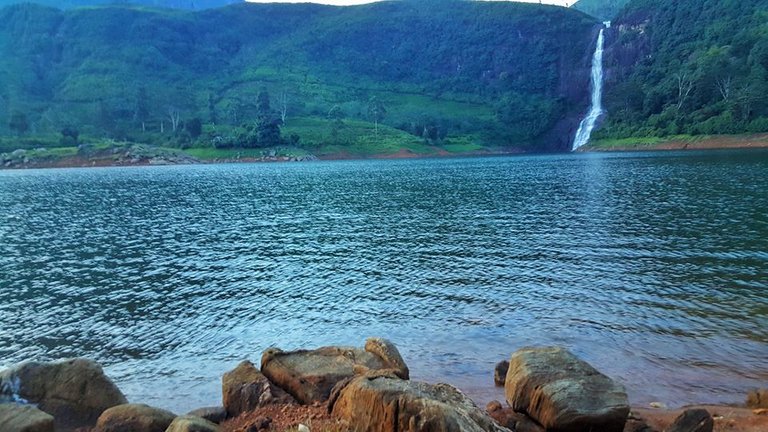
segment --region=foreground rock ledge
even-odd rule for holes
[[[100,416],[96,425],[95,432],[165,432],[177,416],[169,411],[156,408],[143,404],[125,404],[108,409]]]
[[[313,350],[303,350],[287,352],[277,349],[266,350],[262,356],[261,371],[270,381],[286,391],[302,404],[309,404],[326,401],[335,385],[343,380],[372,371],[388,371],[400,378],[408,379],[409,371],[396,347],[386,339],[372,338],[367,341],[365,349],[350,347],[326,347]]]
[[[295,399],[278,387],[273,384],[249,361],[244,361],[233,370],[225,374],[222,379],[222,393],[224,409],[227,417],[235,417],[245,412],[251,411],[259,407],[271,404],[292,404],[296,403]]]
[[[524,348],[511,355],[510,363],[505,382],[505,395],[508,403],[516,411],[525,413],[550,432],[581,432],[585,431],[622,432],[630,411],[627,396],[624,388],[563,348],[553,347]]]
[[[351,430],[373,432],[509,432],[509,430],[498,425],[459,390],[447,384],[438,384],[434,385],[403,380],[393,374],[385,375],[371,373],[340,384],[334,391],[328,406],[333,415],[347,422]]]
[[[84,359],[70,359],[51,363],[31,362],[24,362],[0,373],[0,387],[31,403],[37,404],[38,408],[54,417],[56,430],[64,430],[93,425],[105,409],[127,403],[126,398],[118,388],[104,373],[100,365],[95,362]]]

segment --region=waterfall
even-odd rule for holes
[[[597,119],[603,114],[602,103],[603,79],[603,60],[604,38],[604,27],[599,33],[596,49],[592,60],[591,81],[591,104],[590,109],[586,117],[582,120],[576,133],[572,149],[575,150],[588,143],[592,132],[596,124]],[[610,23],[605,23],[606,27],[610,27]]]

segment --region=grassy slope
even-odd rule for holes
[[[314,5],[240,5],[195,13],[114,7],[81,9],[64,12],[29,6],[1,9],[0,18],[7,24],[0,32],[0,79],[0,108],[0,133],[11,134],[7,126],[11,111],[27,113],[35,139],[45,146],[56,146],[55,133],[66,125],[76,125],[87,141],[108,138],[150,143],[160,146],[177,145],[169,129],[168,107],[178,107],[184,120],[197,116],[208,124],[214,111],[221,131],[253,121],[255,100],[261,88],[269,90],[275,108],[283,91],[289,95],[288,116],[284,136],[297,134],[306,150],[321,154],[346,153],[355,155],[390,154],[404,150],[418,154],[441,152],[469,152],[506,145],[533,146],[547,127],[579,107],[574,101],[583,97],[565,84],[574,67],[588,52],[594,21],[577,12],[537,5],[448,2],[449,6],[432,9],[418,3],[388,3],[341,9]],[[498,118],[499,104],[507,94],[516,105],[532,97],[547,101],[548,110],[536,114],[546,120],[534,126],[529,118]],[[366,105],[371,96],[382,100],[388,110],[379,134],[375,133]],[[146,89],[148,115],[145,134],[133,118],[140,88]],[[341,108],[344,126],[335,133],[327,114],[335,105]],[[426,125],[440,130],[441,140],[427,143],[419,135]],[[209,146],[211,137],[207,134],[193,145]]]

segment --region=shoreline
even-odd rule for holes
[[[695,404],[672,409],[656,403],[641,407],[630,402],[625,388],[564,348],[553,346],[528,347],[520,349],[488,371],[488,388],[503,389],[503,396],[482,405],[454,386],[433,381],[412,380],[410,369],[394,344],[384,338],[367,338],[364,347],[335,346],[287,351],[276,348],[265,349],[258,364],[245,360],[221,376],[221,401],[212,406],[196,408],[185,414],[147,405],[145,401],[130,401],[98,363],[84,358],[44,362],[26,361],[0,371],[0,430],[14,432],[111,432],[129,430],[135,432],[172,431],[221,432],[296,431],[335,432],[409,430],[427,430],[439,432],[528,432],[601,430],[615,432],[654,432],[672,430],[688,432],[762,432],[768,429],[768,389],[745,391],[745,403],[736,405]],[[691,416],[700,424],[710,424],[704,429],[690,428]]]
[[[650,143],[648,139],[638,138],[630,138],[612,141],[598,141],[592,144],[588,144],[576,151],[585,153],[616,152],[668,151],[701,150],[755,149],[768,148],[768,134],[752,134],[748,135],[728,135],[706,136],[660,139]]]
[[[461,158],[466,157],[533,155],[537,154],[510,147],[505,149],[490,149],[453,153],[436,148],[434,153],[415,153],[405,149],[390,153],[364,155],[341,152],[316,156],[310,154],[300,157],[285,155],[254,157],[250,156],[225,158],[196,158],[181,150],[169,149],[159,149],[156,155],[135,155],[130,157],[116,158],[114,152],[89,156],[77,155],[56,157],[52,156],[26,158],[24,149],[5,154],[6,160],[0,160],[0,170],[48,169],[65,168],[91,168],[147,166],[199,165],[250,163],[273,163],[319,161],[384,160]],[[646,152],[659,151],[763,149],[768,148],[768,134],[754,134],[752,135],[727,135],[649,139],[645,138],[632,138],[598,141],[578,149],[576,153]]]

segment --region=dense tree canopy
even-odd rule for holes
[[[279,119],[290,126],[292,117],[324,119],[335,106],[340,118],[358,120],[402,129],[419,140],[425,128],[413,126],[427,121],[426,129],[443,131],[432,135],[461,136],[483,144],[556,147],[545,133],[565,118],[572,123],[586,107],[585,85],[597,21],[579,12],[559,7],[517,3],[448,1],[444,2],[387,2],[344,8],[310,4],[242,4],[196,12],[169,11],[117,6],[62,10],[26,4],[0,8],[0,93],[6,134],[10,111],[24,112],[37,133],[60,131],[64,125],[78,125],[83,134],[146,141],[157,135],[178,132],[188,119],[199,118],[205,122],[200,140],[231,142],[258,124],[266,131],[259,95],[264,88]],[[371,115],[369,101],[380,101],[378,112]],[[530,102],[540,109],[535,119],[526,104]]]
[[[633,0],[624,10],[609,34],[607,98],[608,115],[607,122],[598,135],[605,137],[641,136],[661,136],[681,134],[726,134],[768,131],[768,0]]]

